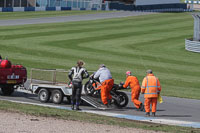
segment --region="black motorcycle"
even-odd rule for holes
[[[123,92],[122,92],[118,90],[125,89],[120,85],[114,84],[112,89],[111,89],[110,93],[112,97],[112,101],[111,99],[110,104],[113,104],[120,108],[123,107],[127,106],[127,105],[129,101],[127,94]],[[101,83],[97,80],[94,79],[93,76],[90,76],[89,81],[87,81],[84,87],[84,88],[86,95],[92,96],[93,97],[102,99],[101,98],[101,89],[98,88],[101,86]]]

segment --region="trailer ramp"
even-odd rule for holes
[[[101,103],[101,100],[100,102],[96,99],[98,98],[90,97],[92,96],[82,95],[81,98],[82,100],[94,107],[98,109],[105,110],[109,108],[105,107],[105,105]]]

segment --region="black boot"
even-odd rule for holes
[[[150,116],[150,112],[147,112],[146,115],[146,117],[149,117]]]
[[[105,104],[105,106],[104,104],[105,108],[109,108],[109,104]]]
[[[76,109],[77,111],[82,109],[79,108],[79,103],[77,101],[76,105]]]
[[[152,116],[155,117],[155,112],[152,112]]]
[[[111,100],[110,99],[106,100],[108,101],[108,105],[111,105]]]
[[[74,104],[72,104],[71,107],[72,110],[74,110]]]
[[[141,102],[139,110],[142,111],[144,111],[144,106]]]
[[[78,105],[77,107],[76,105],[76,110],[79,111],[81,110]]]

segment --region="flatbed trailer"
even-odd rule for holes
[[[69,103],[71,102],[71,98],[70,98],[72,94],[72,88],[65,84],[47,84],[35,83],[31,83],[29,89],[35,94],[37,94],[40,101],[41,102],[47,102],[51,99],[53,103],[58,104],[60,104],[63,100],[64,97],[66,97]]]
[[[37,95],[40,102],[46,103],[50,101],[51,101],[56,104],[58,104],[62,103],[63,100],[66,96],[68,103],[71,103],[72,90],[72,86],[73,85],[69,84],[69,80],[67,76],[68,72],[69,71],[61,70],[53,70],[35,69],[31,69],[31,76],[30,83],[28,83],[28,87],[21,88],[20,90],[25,90]],[[85,102],[98,109],[105,109],[105,107],[101,102],[94,98],[93,98],[90,96],[85,95],[84,86],[83,84],[82,94],[81,99]],[[52,76],[48,77],[45,76],[50,75]]]
[[[28,84],[26,88],[34,94],[38,95],[38,97],[39,101],[45,103],[51,101],[56,104],[60,104],[63,100],[65,96],[70,104],[71,101],[72,89],[72,86],[68,84],[69,82],[67,75],[68,71],[62,70],[52,69],[54,70],[44,69],[38,69],[32,68],[31,70],[29,83]]]

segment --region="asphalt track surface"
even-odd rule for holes
[[[80,107],[85,112],[99,114],[116,117],[129,119],[136,120],[152,122],[159,123],[175,125],[200,128],[200,112],[199,114],[200,106],[200,100],[188,99],[182,98],[168,97],[162,96],[164,102],[162,104],[158,103],[156,117],[144,117],[146,112],[140,111],[136,109],[131,101],[131,95],[128,91],[127,94],[129,98],[129,102],[127,106],[128,107],[121,108],[117,108],[113,107],[109,109],[105,110],[100,110],[96,109],[90,105],[85,102],[82,103]],[[42,106],[55,107],[55,108],[71,110],[70,107],[71,106],[67,101],[65,98],[62,104],[55,104],[50,101],[50,102],[46,103],[42,103],[38,100],[38,96],[34,94],[25,93],[23,92],[16,91],[10,96],[0,96],[0,100],[12,101],[21,103],[25,103]],[[140,100],[144,103],[144,99],[143,95],[140,96]],[[24,86],[28,87],[30,83],[27,82]]]
[[[156,112],[157,117],[155,118],[147,118],[143,117],[145,114],[145,112],[137,111],[137,110],[133,105],[133,104],[130,100],[131,98],[130,93],[127,93],[129,97],[129,103],[127,107],[121,109],[117,109],[115,108],[104,111],[102,111],[98,110],[87,104],[80,105],[84,112],[85,111],[95,113],[99,113],[111,116],[118,114],[119,119],[120,118],[124,118],[137,120],[158,121],[158,123],[163,120],[166,122],[170,119],[171,123],[178,121],[178,125],[185,126],[189,126],[200,128],[200,100],[188,99],[183,98],[167,97],[162,96],[164,101],[162,104],[158,104],[157,113]],[[103,13],[95,14],[82,15],[70,16],[55,17],[41,18],[27,19],[5,20],[0,20],[0,26],[18,25],[31,24],[51,23],[64,22],[81,21],[88,20],[92,20],[112,18],[122,17],[135,16],[148,14],[150,13],[132,12],[125,12],[120,12]],[[15,91],[11,96],[0,96],[0,100],[3,100],[19,102],[24,103],[22,102],[29,103],[44,106],[49,106],[63,109],[67,109],[70,110],[70,105],[64,101],[61,105],[56,105],[52,103],[40,103],[37,97],[37,95],[20,92]],[[140,99],[143,103],[144,101],[143,95],[141,95]]]
[[[34,24],[50,23],[67,22],[81,21],[92,20],[104,19],[113,18],[117,18],[124,17],[135,16],[151,14],[153,13],[143,12],[134,12],[124,11],[120,11],[118,12],[102,13],[92,14],[80,15],[66,16],[48,17],[37,18],[23,19],[4,20],[0,20],[0,26],[8,26],[17,25]]]
[[[200,100],[188,99],[183,98],[167,97],[164,96],[162,97],[164,102],[162,104],[158,103],[157,110],[157,114],[156,112],[157,117],[166,119],[170,119],[186,121],[200,122],[200,111],[199,113],[200,107]],[[41,103],[38,99],[37,95],[33,94],[30,94],[16,91],[10,96],[0,96],[0,99],[14,100],[18,101],[36,103]],[[114,108],[106,111],[124,114],[132,115],[145,116],[145,112],[138,111],[134,106],[132,102],[131,101],[131,94],[129,93],[126,94],[129,96],[129,103],[127,107],[120,109]],[[83,103],[80,107],[83,109],[97,110],[95,108],[85,103]],[[59,105],[65,107],[70,107],[69,103],[66,103],[68,102],[64,100],[64,102]],[[140,97],[140,102],[141,100],[144,104],[144,99],[142,94]],[[49,103],[43,103],[41,104],[57,105],[59,104],[54,104],[51,102]]]

